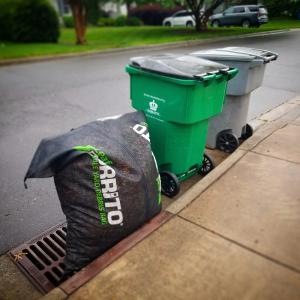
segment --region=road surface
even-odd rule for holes
[[[0,72],[0,199],[0,253],[3,253],[38,234],[52,226],[64,220],[63,216],[52,179],[36,179],[27,181],[29,188],[25,190],[23,184],[23,178],[39,141],[44,137],[60,134],[80,125],[100,117],[119,114],[131,111],[129,96],[129,79],[123,68],[131,56],[152,54],[148,52],[132,52],[130,53],[100,55],[21,65],[1,67]],[[236,45],[268,49],[279,53],[280,57],[277,61],[268,65],[262,87],[255,91],[252,96],[249,117],[251,119],[300,93],[300,31],[296,32],[224,42],[167,51],[152,51],[152,53],[167,52],[187,53],[201,49]]]

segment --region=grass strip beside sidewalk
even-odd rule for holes
[[[172,28],[148,26],[134,27],[89,27],[87,31],[87,44],[82,46],[77,46],[74,44],[75,36],[73,29],[62,28],[59,43],[55,44],[41,43],[25,44],[0,41],[0,60],[30,57],[34,57],[70,53],[76,53],[109,49],[114,48],[121,48],[133,46],[141,46],[174,42],[196,40],[238,35],[283,29],[294,28],[300,28],[300,20],[279,19],[268,23],[258,28],[252,28],[246,29],[237,27],[210,29],[210,31],[198,33],[194,29],[184,28]]]

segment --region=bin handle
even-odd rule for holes
[[[262,56],[262,57],[264,61],[264,63],[268,63],[268,62],[276,60],[278,58],[278,54],[272,53],[268,54],[270,55]]]
[[[224,80],[224,76],[227,80],[228,74],[228,70],[229,72],[230,68],[224,68],[217,71],[216,79],[220,79],[223,78]]]
[[[262,49],[249,48],[255,50],[259,50],[263,52],[261,55],[257,55],[249,53],[246,51],[239,51],[237,52],[233,50],[227,50],[225,51],[236,53],[246,54],[252,56],[256,58],[258,58],[262,59],[264,63],[268,63],[269,62],[277,59],[279,54]]]
[[[230,68],[223,68],[225,69],[220,69],[218,72],[223,75],[228,75],[228,70],[229,72]]]
[[[227,80],[230,80],[235,77],[238,73],[239,72],[237,68],[232,68],[231,66],[227,72],[226,70],[227,74]]]
[[[237,68],[229,67],[231,68],[227,68],[221,69],[219,70],[219,74],[225,75],[227,76],[227,80],[229,80],[233,78],[238,72],[238,69]]]
[[[130,65],[133,66],[141,68],[141,66],[138,62],[134,61],[133,62],[132,61]]]
[[[259,58],[262,58],[265,62],[269,62],[277,59],[278,58],[278,54],[277,53],[262,49],[257,49],[263,52],[263,53],[264,54],[256,56]],[[255,51],[255,48],[251,48],[254,49]]]
[[[196,79],[203,82],[211,80],[215,78],[217,76],[215,75],[217,74],[208,72],[206,73],[195,74],[194,77]]]
[[[232,79],[238,72],[238,70],[239,69],[230,67],[231,68],[227,68],[221,69],[217,71],[207,72],[208,73],[195,74],[194,77],[196,79],[203,82],[208,81],[214,79],[218,79],[222,77],[221,75],[226,75],[228,80]]]

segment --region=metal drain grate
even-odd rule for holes
[[[63,263],[63,260],[65,256],[66,234],[67,230],[66,223],[64,223],[51,228],[33,239],[12,250],[9,254],[14,261],[37,288],[43,292],[47,293],[55,287],[59,285],[65,267]]]

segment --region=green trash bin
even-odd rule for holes
[[[196,57],[181,55],[163,55],[132,58],[130,64],[125,67],[130,76],[130,96],[133,108],[144,111],[147,120],[152,149],[156,158],[161,175],[163,193],[171,197],[176,195],[180,188],[179,181],[184,180],[198,172],[206,175],[213,167],[213,162],[204,152],[209,118],[219,114],[222,110],[228,80],[234,77],[239,71],[235,68],[230,68],[224,65]]]

